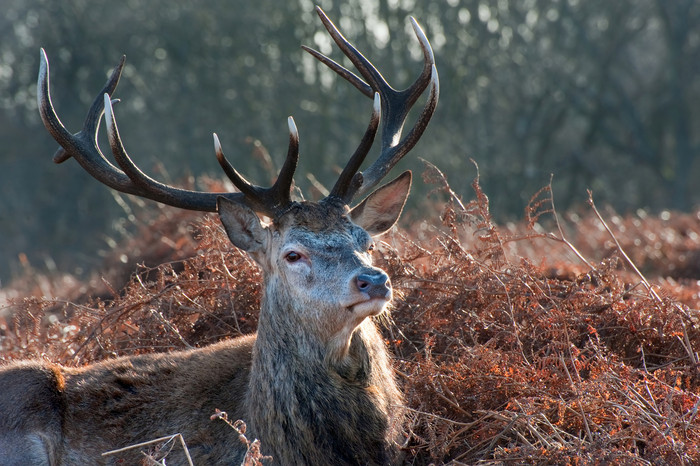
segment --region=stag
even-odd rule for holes
[[[372,318],[382,313],[392,298],[392,286],[386,272],[372,265],[373,238],[391,228],[400,216],[411,185],[410,171],[376,189],[388,172],[420,139],[435,109],[438,97],[438,79],[431,47],[418,23],[411,21],[425,58],[421,76],[406,90],[394,90],[375,67],[347,41],[319,7],[318,16],[337,45],[359,71],[360,77],[313,49],[303,48],[374,101],[368,128],[328,196],[317,202],[291,200],[292,179],[298,158],[298,133],[290,116],[288,154],[275,183],[269,188],[254,185],[241,176],[225,158],[218,136],[214,135],[216,158],[238,192],[221,193],[190,191],[162,184],[142,172],[127,154],[116,124],[112,97],[124,64],[123,58],[90,108],[82,130],[72,135],[61,123],[50,100],[48,59],[42,49],[38,84],[38,102],[44,125],[61,147],[53,158],[57,163],[73,158],[92,176],[113,189],[181,208],[209,212],[216,211],[232,244],[248,253],[264,271],[264,287],[257,333],[193,350],[123,357],[77,368],[36,361],[13,362],[0,369],[0,462],[5,465],[134,464],[142,458],[134,453],[102,457],[102,453],[176,432],[183,435],[195,465],[241,464],[247,449],[224,423],[209,420],[216,408],[247,422],[250,436],[260,439],[263,450],[278,464],[388,464],[395,460],[403,399],[396,384],[389,353]],[[407,113],[427,88],[429,94],[414,126],[401,138]],[[109,143],[116,165],[105,158],[97,142],[98,125],[104,114]],[[380,156],[363,172],[359,171],[382,120]],[[173,450],[167,459],[169,465],[186,464],[185,454]],[[354,199],[365,198],[351,209]]]

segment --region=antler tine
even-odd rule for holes
[[[248,182],[243,176],[239,174],[225,156],[219,139],[217,134],[213,133],[215,152],[218,162],[229,179],[243,194],[253,196],[256,194],[251,183]]]
[[[424,66],[420,76],[418,78],[405,92],[410,95],[409,100],[411,106],[418,98],[423,92],[427,86],[432,80],[433,69],[435,66],[435,60],[432,48],[423,30],[414,17],[410,17],[411,24],[423,52],[424,58]]]
[[[349,70],[328,57],[313,49],[302,44],[302,48],[339,75],[352,84],[359,90],[368,97],[372,97],[374,92],[371,86],[366,83],[360,78]]]
[[[297,166],[299,158],[299,136],[297,127],[293,118],[289,115],[288,119],[289,137],[289,144],[287,156],[278,176],[271,189],[276,195],[278,208],[285,209],[291,202],[291,194],[293,183],[293,176]]]
[[[371,97],[375,91],[380,94],[383,125],[382,130],[382,144],[380,156],[363,174],[363,181],[354,194],[363,195],[373,189],[396,163],[415,145],[425,129],[436,107],[439,94],[439,82],[432,49],[424,33],[415,19],[411,18],[413,28],[424,54],[424,66],[421,74],[413,84],[405,90],[397,91],[388,84],[376,67],[345,39],[338,29],[319,7],[315,8],[326,29],[341,50],[350,60],[367,82],[334,61],[319,52],[308,47],[303,48],[328,67],[352,84],[364,94]],[[408,135],[402,140],[401,135],[407,115],[419,97],[430,84],[430,94],[421,114]]]
[[[381,100],[379,94],[375,92],[374,99],[373,110],[369,125],[358,147],[348,163],[341,173],[329,196],[331,196],[341,199],[345,204],[349,204],[358,188],[362,185],[363,177],[361,173],[357,173],[361,165],[369,151],[374,141],[380,121],[381,111]]]
[[[102,90],[93,102],[86,117],[83,127],[80,132],[74,135],[68,131],[58,117],[52,104],[49,87],[50,77],[48,60],[45,50],[40,48],[40,66],[37,89],[37,99],[41,117],[47,130],[61,146],[54,156],[54,163],[62,163],[70,158],[75,150],[68,151],[62,146],[65,144],[70,146],[83,145],[90,145],[92,139],[96,140],[99,124],[104,110],[103,103],[103,94],[112,94],[117,87],[125,61],[124,55],[113,71]],[[105,168],[110,166],[115,169],[100,152],[96,164]]]
[[[273,186],[269,188],[257,186],[247,181],[232,165],[225,157],[218,135],[214,134],[215,151],[218,162],[230,180],[245,196],[246,203],[255,210],[271,217],[278,215],[282,212],[292,203],[291,196],[293,177],[299,159],[299,137],[296,125],[291,115],[288,119],[289,133],[289,146],[288,153],[282,168]]]

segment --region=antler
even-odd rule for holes
[[[328,32],[344,54],[350,59],[365,81],[341,65],[317,51],[305,46],[301,47],[349,82],[370,98],[377,94],[381,97],[382,132],[380,157],[362,173],[356,173],[365,156],[358,157],[359,148],[341,174],[331,194],[342,198],[345,203],[349,204],[355,196],[361,196],[371,191],[401,158],[413,148],[422,135],[437,105],[439,93],[439,81],[432,49],[423,31],[414,18],[410,19],[424,55],[424,68],[417,80],[405,90],[397,91],[388,84],[376,67],[348,42],[319,6],[316,11]],[[401,140],[402,129],[408,113],[419,97],[430,84],[430,89],[427,101],[418,119],[407,135]],[[364,148],[368,136],[366,132],[360,147]],[[367,146],[365,154],[370,150]]]
[[[121,140],[113,110],[111,96],[116,88],[125,62],[123,57],[90,107],[81,131],[72,135],[61,122],[52,105],[49,86],[49,66],[45,51],[41,49],[37,96],[39,108],[44,125],[61,147],[54,156],[55,163],[61,163],[72,157],[94,178],[118,191],[143,197],[176,207],[201,211],[217,211],[217,197],[221,196],[244,203],[257,212],[273,217],[277,216],[291,204],[291,190],[298,157],[298,133],[292,117],[288,120],[290,135],[288,154],[276,182],[269,188],[260,187],[249,182],[237,172],[224,156],[218,137],[214,133],[215,151],[220,165],[239,192],[222,193],[191,191],[163,184],[143,173],[133,162],[127,153]],[[439,84],[432,49],[420,26],[411,18],[412,24],[424,54],[424,69],[414,84],[402,91],[395,90],[387,83],[376,68],[346,40],[318,6],[317,11],[324,25],[334,40],[367,82],[321,53],[307,47],[303,48],[374,100],[372,117],[360,144],[341,174],[330,195],[349,204],[356,195],[363,195],[372,190],[400,159],[414,147],[424,131],[436,107],[439,93]],[[430,84],[428,99],[415,125],[402,140],[401,133],[408,113],[419,97]],[[380,112],[383,117],[381,152],[377,160],[363,173],[357,172],[373,143],[380,121]],[[118,167],[111,163],[103,154],[97,142],[100,120],[105,113],[106,127],[111,150]]]
[[[224,156],[218,137],[214,134],[216,156],[222,168],[239,192],[221,193],[192,191],[169,186],[151,178],[140,170],[133,162],[127,153],[120,137],[113,110],[111,96],[116,88],[125,62],[124,55],[114,70],[102,90],[91,105],[81,131],[72,135],[61,122],[52,105],[49,87],[49,65],[45,51],[41,48],[37,96],[41,116],[46,128],[61,147],[54,156],[55,163],[61,163],[72,157],[92,176],[99,181],[116,190],[154,200],[172,206],[192,210],[213,212],[217,210],[217,198],[221,196],[244,203],[257,212],[273,217],[284,211],[291,203],[291,189],[298,158],[299,141],[297,129],[292,118],[288,119],[290,136],[288,155],[275,183],[269,188],[260,187],[248,182],[236,171]],[[105,113],[108,137],[111,149],[119,168],[106,159],[99,147],[97,140],[100,120]]]

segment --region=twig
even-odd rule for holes
[[[606,230],[614,242],[618,250],[630,266],[639,277],[647,290],[658,303],[662,304],[663,301],[652,287],[645,277],[626,253],[620,244],[616,237],[603,218],[597,209],[593,200],[592,190],[587,190],[589,198],[588,202],[599,220]]]
[[[162,313],[154,309],[149,309],[150,312],[156,319],[160,320],[163,325],[168,328],[171,332],[175,334],[180,341],[186,348],[191,349],[194,347],[188,343],[183,337],[177,328],[168,320],[164,317]]]
[[[554,202],[554,197],[552,189],[552,183],[553,175],[551,175],[549,183],[550,199],[552,214],[554,218],[559,234],[558,240],[562,242],[583,262],[590,268],[588,269],[594,270],[594,267],[578,250],[566,237],[564,234]]]
[[[180,433],[177,433],[172,435],[163,437],[148,441],[132,445],[118,449],[108,451],[101,454],[104,457],[124,452],[130,450],[135,449],[154,444],[163,442],[167,443],[175,439],[179,440],[183,448],[184,453],[189,465],[194,466],[190,454],[183,437]]]

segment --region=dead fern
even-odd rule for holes
[[[609,211],[600,212],[615,240],[592,210],[560,214],[556,211],[550,185],[535,193],[520,224],[496,225],[489,211],[489,201],[475,178],[473,200],[463,203],[440,171],[430,166],[424,177],[437,183],[436,202],[441,221],[416,222],[410,230],[397,230],[383,237],[375,258],[378,265],[389,272],[399,297],[383,330],[394,355],[407,406],[405,457],[406,464],[454,463],[473,464],[700,464],[700,378],[697,352],[700,347],[700,210],[691,214],[646,214],[621,216]],[[261,290],[259,269],[249,258],[232,247],[214,218],[171,217],[154,209],[154,220],[143,220],[144,231],[157,230],[159,235],[143,234],[146,245],[166,236],[172,248],[159,251],[156,265],[149,259],[121,286],[115,278],[76,285],[68,298],[41,298],[47,287],[27,282],[26,293],[6,291],[15,296],[0,318],[0,346],[3,358],[42,357],[73,366],[121,355],[200,346],[255,330]],[[132,260],[139,239],[135,236],[107,258],[113,266],[124,253]],[[639,274],[630,268],[621,251],[639,268]]]

